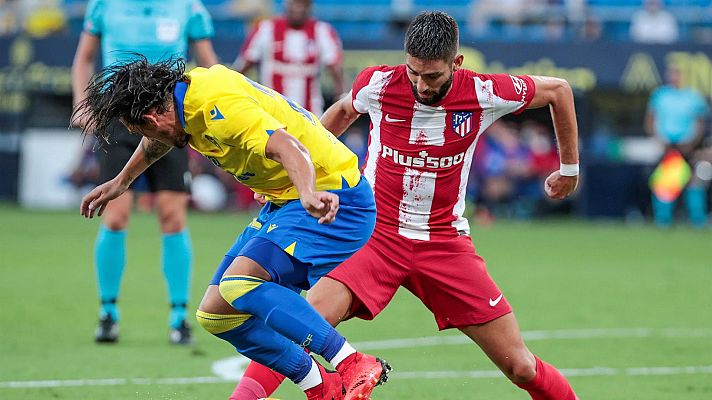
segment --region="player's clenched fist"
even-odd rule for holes
[[[578,176],[564,176],[560,175],[559,171],[555,171],[545,180],[545,193],[551,198],[561,200],[569,196],[576,189],[578,182]]]
[[[328,224],[334,221],[339,208],[339,196],[330,192],[314,192],[314,193],[301,196],[300,198],[302,205],[309,214],[318,219],[319,224]]]

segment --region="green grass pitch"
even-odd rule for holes
[[[473,228],[474,243],[513,307],[533,352],[572,375],[570,380],[582,399],[711,400],[712,394],[712,232],[677,228],[665,232],[646,226],[568,221],[498,222],[490,228]],[[153,215],[135,214],[128,237],[128,262],[121,297],[121,340],[117,345],[95,345],[92,339],[98,311],[91,249],[99,221],[85,221],[75,212],[28,212],[8,205],[0,208],[0,399],[226,399],[235,383],[219,381],[211,368],[215,361],[236,355],[229,345],[196,328],[197,344],[191,348],[168,345],[166,292],[160,268],[158,227]],[[434,321],[425,308],[407,292],[401,291],[386,311],[373,322],[349,321],[338,328],[352,341],[389,360],[395,369],[391,381],[374,393],[373,399],[409,400],[468,399],[529,399],[525,393],[492,372],[495,368],[473,344],[461,339],[458,331],[437,332]],[[189,217],[195,263],[191,305],[194,310],[221,256],[250,219],[246,214],[193,214]],[[274,397],[288,400],[304,398],[294,386],[286,383]]]

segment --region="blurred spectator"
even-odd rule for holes
[[[391,0],[391,16],[390,27],[398,36],[402,36],[413,17],[414,11],[414,0]]]
[[[597,41],[601,39],[603,34],[603,28],[601,23],[594,15],[588,14],[590,15],[586,16],[580,28],[577,36],[580,41],[589,42],[593,42]]]
[[[391,12],[394,18],[402,20],[408,20],[412,19],[414,10],[414,0],[391,0]]]
[[[694,89],[683,87],[681,71],[675,65],[668,65],[666,73],[667,84],[655,90],[652,94],[649,103],[645,123],[646,132],[661,142],[668,149],[677,149],[686,160],[692,164],[694,173],[685,190],[684,196],[690,221],[695,227],[704,227],[707,223],[707,210],[706,187],[709,183],[709,177],[697,172],[697,165],[701,160],[699,150],[704,137],[704,121],[709,112],[706,102]],[[654,193],[652,198],[654,217],[657,226],[668,227],[672,222],[675,205],[675,199],[662,199]]]
[[[468,29],[470,33],[479,36],[486,36],[496,33],[510,38],[540,41],[561,41],[571,36],[569,26],[581,25],[582,15],[585,4],[585,0],[481,0],[471,2],[468,20]]]
[[[574,25],[580,25],[585,19],[587,15],[587,0],[563,0],[563,4],[565,7],[566,17],[569,22]],[[550,4],[552,3],[552,0],[549,0]]]
[[[0,0],[0,35],[10,35],[16,33],[18,28],[18,9],[19,5],[17,0]]]
[[[677,42],[679,35],[678,26],[678,22],[674,16],[664,9],[660,0],[645,0],[644,8],[636,11],[632,17],[630,28],[630,35],[633,41],[644,43],[652,43],[667,44]]]
[[[261,21],[250,32],[234,65],[237,70],[245,75],[255,64],[260,63],[260,82],[276,90],[318,116],[322,114],[324,107],[324,101],[319,80],[321,67],[325,66],[332,78],[334,95],[339,98],[344,92],[342,61],[343,57],[341,41],[333,27],[329,24],[312,18],[312,0],[286,0],[284,4],[286,10],[285,15]]]
[[[552,16],[547,19],[544,25],[544,33],[543,38],[547,41],[560,41],[565,38],[567,25],[566,26],[566,21],[563,16]]]
[[[65,30],[67,22],[67,18],[61,0],[24,0],[20,2],[23,18],[23,25],[24,29],[30,36],[39,38],[48,36]]]
[[[472,168],[475,187],[471,194],[475,196],[475,201],[481,204],[486,211],[496,216],[521,216],[528,217],[531,213],[526,211],[521,215],[519,206],[524,198],[517,196],[524,191],[528,191],[526,187],[533,176],[531,165],[531,155],[528,149],[520,140],[518,130],[514,124],[500,120],[491,125],[486,132],[476,150]]]
[[[500,120],[494,123],[483,135],[475,151],[468,187],[468,200],[476,203],[476,212],[475,217],[479,223],[489,223],[495,217],[529,218],[543,212],[551,211],[556,208],[550,205],[543,193],[543,183],[547,176],[559,168],[559,158],[552,133],[548,127],[534,120],[524,121],[519,128],[515,123]]]
[[[553,134],[547,126],[533,120],[523,122],[520,133],[531,155],[531,173],[539,178],[543,182],[547,176],[559,168],[559,158],[555,144],[553,140]]]
[[[269,0],[232,0],[229,5],[230,9],[230,14],[247,20],[252,20],[265,18],[272,14],[273,10],[273,2]]]
[[[530,3],[539,3],[539,0],[528,2],[524,0],[474,0],[471,4],[468,22],[468,28],[471,33],[482,35],[487,32],[495,22],[500,22],[504,25],[513,28],[519,27],[522,23],[526,10],[535,5]]]

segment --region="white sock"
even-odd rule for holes
[[[343,346],[331,360],[328,360],[335,369],[337,365],[352,354],[356,353],[356,351],[346,340]]]
[[[322,380],[320,372],[316,362],[312,359],[312,363],[311,368],[309,372],[306,377],[296,384],[304,391],[312,388],[317,386],[322,383]]]

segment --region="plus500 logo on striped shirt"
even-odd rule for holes
[[[383,145],[380,153],[382,158],[388,158],[396,164],[404,166],[417,168],[440,169],[449,168],[464,162],[464,151],[453,156],[437,157],[432,157],[428,156],[428,152],[424,150],[419,152],[416,156],[406,155],[385,145]]]

